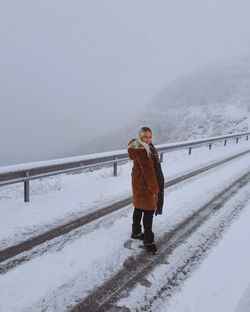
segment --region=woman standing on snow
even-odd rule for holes
[[[129,158],[133,160],[132,177],[132,184],[134,211],[133,216],[132,233],[131,237],[135,239],[139,239],[143,240],[145,248],[150,252],[154,253],[157,252],[157,248],[154,242],[154,234],[152,230],[153,214],[161,214],[164,200],[164,179],[158,154],[154,146],[151,142],[152,138],[152,132],[150,128],[146,127],[142,127],[139,131],[137,138],[131,140],[128,145],[128,150]],[[141,231],[141,224],[142,215],[143,215],[144,235]]]

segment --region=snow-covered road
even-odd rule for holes
[[[158,307],[153,311],[170,312],[215,312],[219,311],[236,312],[250,312],[250,234],[249,226],[250,214],[250,201],[248,200],[245,208],[223,237],[208,255],[197,269],[183,284],[180,290],[169,300],[161,305],[158,301]],[[245,192],[249,194],[249,185]]]
[[[129,249],[122,246],[129,240],[131,229],[131,216],[133,208],[130,204],[123,209],[102,218],[57,239],[59,243],[49,248],[49,243],[43,243],[44,253],[20,265],[0,276],[0,311],[66,311],[82,300],[98,287],[124,268],[124,264],[131,257],[136,257],[142,252],[137,243],[132,243]],[[34,195],[29,204],[21,202],[20,190],[15,185],[7,188],[9,197],[14,196],[15,200],[1,199],[1,212],[4,216],[6,235],[1,235],[1,243],[3,247],[13,242],[19,241],[18,233],[37,232],[42,229],[56,224],[97,208],[119,197],[125,197],[131,192],[130,185],[130,177],[131,163],[119,167],[118,178],[113,178],[109,168],[105,168],[97,172],[79,175],[65,176],[60,178],[48,179],[47,187],[45,181],[37,181],[35,185],[40,185],[41,194]],[[220,167],[212,169],[205,173],[167,189],[163,215],[154,218],[154,230],[157,242],[165,233],[170,231],[234,182],[250,170],[250,158],[248,154],[237,159],[233,160]],[[193,155],[189,156],[182,151],[169,154],[163,166],[166,179],[199,166],[249,148],[249,143],[244,143],[225,148],[218,147],[209,152],[204,148],[193,151]],[[249,184],[240,189],[228,204],[231,208],[243,199],[246,206],[243,211],[249,211],[248,197],[249,193]],[[133,289],[129,296],[120,299],[120,304],[134,311],[138,304],[138,300],[133,299],[142,296]],[[148,299],[157,289],[162,287],[162,279],[159,283],[151,271],[151,279],[150,283],[145,282],[140,291],[148,290]],[[163,293],[158,305],[162,310],[151,307],[156,311],[165,311],[164,305],[169,305]],[[174,263],[184,256],[180,251],[174,255]],[[248,285],[239,289],[238,299],[242,296]],[[189,249],[198,242],[195,236],[190,241]],[[60,185],[61,191],[53,190],[53,185]],[[178,304],[173,302],[172,307],[178,308]],[[184,306],[179,306],[180,311],[185,311]],[[209,226],[203,232],[209,234]],[[73,210],[69,213],[68,204]],[[84,192],[84,186],[90,194]],[[245,284],[250,281],[250,277],[246,280]],[[223,311],[214,309],[209,311]],[[250,254],[249,248],[246,256]],[[159,273],[164,275],[164,270]]]
[[[23,183],[6,186],[0,188],[0,209],[1,213],[0,224],[0,250],[69,222],[114,202],[131,196],[131,173],[132,163],[131,161],[126,164],[118,166],[118,177],[114,178],[112,168],[104,168],[91,172],[86,172],[82,174],[65,174],[47,178],[34,180],[30,182],[31,201],[27,203],[23,203]],[[225,148],[222,141],[212,145],[212,151],[205,146],[192,150],[192,155],[188,155],[188,150],[181,150],[165,154],[162,167],[166,181],[185,173],[229,156],[246,150],[250,148],[250,141],[241,141],[237,144],[230,140]]]
[[[142,277],[146,280],[150,287],[140,283],[139,277],[136,287],[122,298],[120,301],[116,302],[116,306],[125,306],[131,311],[152,311],[159,312],[168,311],[172,312],[187,311],[194,312],[203,311],[207,312],[220,311],[233,311],[237,303],[241,298],[246,299],[245,290],[249,282],[250,277],[249,260],[250,262],[249,237],[249,229],[245,218],[249,215],[250,207],[250,174],[248,174],[247,183],[242,185],[228,198],[224,198],[227,194],[228,190],[221,193],[217,199],[219,202],[210,202],[213,212],[208,219],[202,224],[190,235],[184,236],[183,242],[172,251],[168,249],[160,260],[148,274]],[[235,219],[239,222],[230,237],[226,236],[226,244],[221,244],[220,240],[224,242],[223,236],[227,233],[228,229]],[[238,221],[242,209],[245,216]],[[167,246],[170,242],[166,242],[163,246]],[[243,311],[249,312],[249,307]],[[213,248],[216,246],[215,253]],[[196,275],[191,274],[195,271]],[[244,218],[245,222],[241,223]],[[184,284],[182,289],[183,280]]]

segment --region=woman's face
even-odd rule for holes
[[[152,137],[152,133],[150,131],[146,131],[141,139],[141,141],[148,144],[151,143]]]

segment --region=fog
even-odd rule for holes
[[[195,72],[210,64],[227,63],[250,54],[250,2],[246,0],[159,0],[155,1],[143,0],[126,1],[112,0],[101,1],[67,0],[0,0],[0,166],[17,163],[62,157],[73,154],[78,147],[101,134],[116,131],[121,125],[135,119],[161,90],[172,81],[184,75]]]

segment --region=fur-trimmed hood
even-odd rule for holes
[[[134,160],[139,153],[145,153],[145,151],[148,155],[149,158],[151,154],[150,147],[153,147],[154,150],[154,147],[152,143],[148,144],[141,142],[141,140],[137,138],[134,138],[130,140],[128,144],[128,154],[130,159],[133,160]]]

